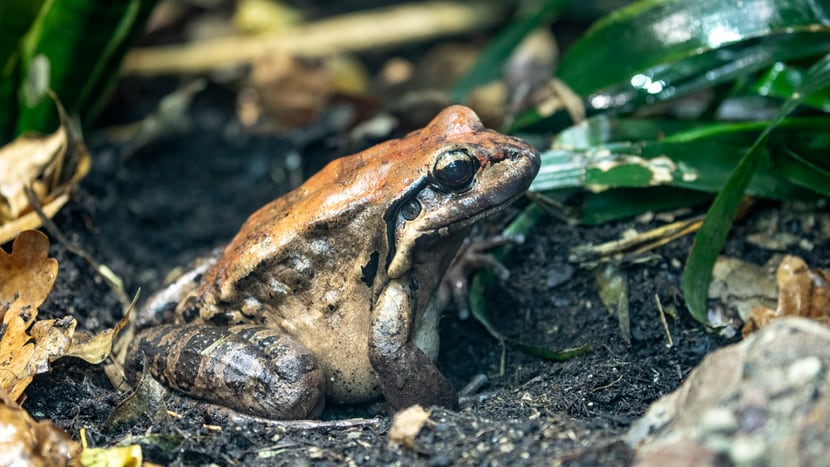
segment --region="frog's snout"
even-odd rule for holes
[[[522,167],[523,177],[527,184],[525,188],[529,185],[539,171],[541,163],[541,159],[539,154],[535,148],[522,140],[518,140],[518,145],[510,147],[505,150],[506,159],[512,163]]]

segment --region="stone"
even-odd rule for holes
[[[645,415],[633,424],[627,436],[627,443],[635,449],[635,466],[657,465],[671,452],[674,465],[758,465],[795,466],[826,465],[830,456],[830,333],[830,327],[808,319],[787,317],[773,321],[744,340],[711,353],[690,374],[681,387],[652,404]]]

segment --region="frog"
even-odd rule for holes
[[[133,380],[146,371],[162,384],[189,397],[245,415],[277,420],[319,417],[326,400],[339,404],[358,404],[383,398],[394,410],[414,405],[457,408],[458,394],[434,362],[438,354],[440,309],[434,296],[443,276],[473,224],[502,210],[524,194],[541,166],[538,152],[523,139],[485,128],[473,110],[456,104],[441,111],[427,126],[346,157],[335,159],[296,188],[253,213],[222,252],[206,260],[148,301],[149,315],[168,314],[167,323],[150,325],[139,331],[130,345],[127,368]]]

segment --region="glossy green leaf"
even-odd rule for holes
[[[638,106],[673,98],[737,79],[768,68],[775,63],[823,55],[830,49],[830,22],[827,3],[810,0],[749,0],[741,2],[724,2],[720,0],[644,0],[617,11],[600,20],[564,53],[557,69],[558,76],[578,94],[586,98],[589,111],[632,110]],[[540,117],[531,111],[517,117],[513,128],[526,128],[540,123]]]
[[[19,65],[20,84],[17,90],[19,107],[16,128],[17,133],[28,131],[46,132],[57,123],[54,106],[45,93],[45,89],[53,89],[70,114],[78,114],[85,119],[98,100],[104,96],[117,76],[117,68],[129,44],[141,30],[156,0],[109,1],[105,0],[50,0],[44,4],[37,19],[28,30],[20,48],[21,58]],[[45,73],[45,86],[33,86],[40,73]]]
[[[725,123],[703,123],[653,120],[617,119],[598,115],[563,132],[553,141],[553,149],[542,153],[542,166],[530,189],[536,191],[546,191],[566,188],[589,187],[595,192],[616,188],[650,187],[664,185],[714,193],[720,190],[728,180],[743,154],[753,143],[767,125],[763,122]],[[772,199],[789,199],[809,195],[799,185],[805,185],[781,177],[775,165],[775,158],[791,150],[798,152],[810,146],[814,140],[824,141],[830,138],[830,118],[793,118],[782,121],[770,146],[771,158],[762,162],[748,188],[749,194]]]
[[[493,39],[481,53],[470,71],[462,77],[451,91],[451,99],[456,102],[463,102],[472,89],[497,79],[502,75],[504,66],[512,52],[527,35],[535,29],[551,22],[564,8],[567,4],[568,0],[547,0],[540,4],[535,11],[511,23]]]
[[[730,227],[741,201],[742,197],[765,153],[764,144],[772,131],[797,107],[805,96],[821,90],[830,86],[830,55],[827,55],[811,67],[803,83],[797,90],[783,105],[777,118],[768,125],[745,154],[722,191],[717,195],[704,220],[703,224],[698,232],[683,275],[682,285],[687,306],[693,317],[702,323],[708,324],[707,305],[707,295],[713,267],[725,241]]]
[[[830,23],[830,14],[827,3],[810,0],[745,0],[741,2],[724,2],[720,0],[644,0],[617,11],[597,22],[564,54],[560,63],[559,76],[579,94],[585,96],[601,90],[608,90],[625,83],[629,92],[653,95],[675,86],[679,79],[701,77],[705,69],[715,69],[714,62],[741,68],[739,49],[724,48],[765,38],[776,38],[784,40],[803,32],[822,37],[826,48]],[[719,53],[705,61],[716,60],[704,67],[702,63],[687,62],[690,58],[701,56],[720,49]],[[758,59],[769,43],[747,55]],[[686,63],[671,70],[666,69],[666,63]],[[804,56],[796,48],[790,57]]]

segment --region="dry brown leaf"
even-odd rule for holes
[[[134,391],[126,398],[119,403],[113,410],[105,423],[105,427],[112,429],[124,424],[134,424],[141,420],[146,420],[149,413],[152,417],[165,411],[166,407],[164,401],[167,390],[151,376],[145,372],[137,383]]]
[[[779,291],[777,309],[773,310],[768,308],[759,307],[752,310],[743,328],[742,333],[744,337],[775,319],[785,316],[798,316],[812,319],[830,325],[830,270],[824,269],[810,269],[802,258],[789,255],[782,259],[776,274]]]
[[[771,258],[767,264],[761,265],[754,264],[735,257],[719,256],[712,271],[712,278],[708,291],[708,298],[718,300],[728,309],[730,316],[738,316],[746,322],[752,310],[758,307],[775,308],[778,296],[775,280],[772,273],[776,270],[781,260],[780,256]]]
[[[95,336],[75,334],[76,320],[71,317],[36,321],[37,307],[41,305],[53,286],[58,270],[57,260],[48,257],[49,242],[47,237],[39,231],[28,230],[21,233],[13,242],[11,255],[0,249],[0,314],[5,330],[0,338],[0,388],[17,401],[34,375],[48,371],[51,362],[63,356],[74,356],[92,363],[99,363],[110,355],[114,338],[128,321],[130,306],[124,318],[112,330],[106,330]]]
[[[58,105],[61,116],[61,125],[54,133],[44,136],[22,135],[12,142],[0,148],[0,243],[5,243],[21,230],[40,226],[39,222],[32,226],[37,217],[31,215],[31,207],[24,191],[25,187],[31,187],[43,206],[51,207],[43,211],[52,216],[65,202],[65,194],[69,187],[78,181],[88,172],[90,165],[90,156],[78,132],[66,117]],[[62,200],[55,204],[58,199]]]
[[[0,341],[0,387],[14,399],[18,399],[35,374],[48,370],[48,363],[62,355],[68,347],[76,324],[73,318],[63,318],[59,320],[46,320],[35,322],[38,306],[45,300],[56,278],[58,266],[56,260],[48,257],[48,238],[40,231],[24,231],[14,241],[11,255],[0,249],[0,309],[3,313],[3,324],[5,330]]]
[[[16,218],[27,208],[29,204],[24,192],[24,186],[33,184],[42,173],[45,167],[53,162],[58,154],[66,149],[66,134],[62,127],[54,133],[44,137],[24,135],[0,149],[0,194],[0,220],[7,221]]]
[[[271,54],[254,63],[251,74],[252,85],[260,105],[259,115],[267,114],[279,130],[305,127],[318,118],[332,93],[332,77],[328,69],[320,62],[312,62],[296,58],[286,54]]]
[[[42,226],[41,219],[37,212],[31,211],[6,224],[0,224],[0,245],[13,238],[20,232],[27,230],[36,229]],[[68,193],[64,193],[42,206],[42,210],[45,216],[52,218],[66,203],[69,199]]]
[[[80,358],[90,363],[95,364],[101,363],[112,353],[113,341],[120,331],[129,322],[129,308],[124,317],[115,325],[114,329],[106,330],[94,336],[90,336],[84,333],[76,333],[65,355]]]
[[[65,355],[72,342],[77,322],[73,317],[65,317],[58,319],[37,321],[32,325],[29,333],[34,344],[31,358],[27,366],[27,370],[31,375],[43,373],[49,371],[49,363]]]
[[[36,308],[43,302],[50,291],[57,276],[58,266],[57,260],[48,257],[49,241],[44,233],[37,231],[24,231],[16,238],[12,246],[12,253],[8,254],[0,248],[0,318],[4,317],[3,312],[9,309],[15,303],[25,302],[26,306]]]
[[[398,412],[394,415],[391,427],[388,434],[388,438],[390,442],[408,447],[412,449],[419,450],[417,445],[415,439],[429,419],[430,412],[424,410],[421,406],[416,404]]]
[[[27,465],[50,466],[81,465],[78,460],[81,447],[77,442],[73,441],[61,430],[48,421],[37,422],[0,390],[0,465]]]

